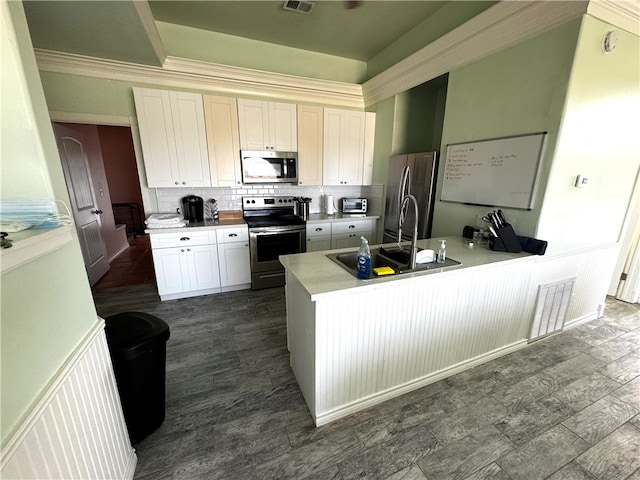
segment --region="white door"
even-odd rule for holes
[[[90,284],[93,285],[110,269],[105,245],[101,233],[101,221],[100,216],[102,212],[98,207],[91,179],[91,174],[87,152],[83,142],[83,137],[81,133],[67,126],[54,124],[54,129],[71,203],[71,207]]]

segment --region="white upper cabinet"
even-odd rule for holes
[[[229,97],[220,97],[208,95],[203,95],[203,101],[211,176],[211,184],[215,187],[234,187],[242,184],[241,174],[239,132],[236,99]]]
[[[261,101],[255,100],[237,99],[241,150],[270,150],[292,152],[297,152],[297,138],[296,105],[292,104]]]
[[[202,96],[197,94],[140,88],[133,88],[134,97],[139,127],[148,187],[202,187],[211,185]]]
[[[373,158],[373,135],[376,114],[354,111],[324,108],[324,144],[323,185],[363,185],[366,179],[371,184]],[[370,157],[365,163],[365,154]],[[365,164],[367,169],[365,174]]]
[[[322,185],[323,161],[323,107],[298,105],[297,109],[298,143],[298,167],[299,185]]]

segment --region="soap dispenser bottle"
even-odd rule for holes
[[[361,244],[357,256],[356,270],[356,274],[359,279],[369,279],[371,271],[371,255],[369,246],[368,241],[364,236],[361,236]]]
[[[437,263],[443,264],[445,263],[446,255],[446,240],[440,240],[441,242],[437,257]]]

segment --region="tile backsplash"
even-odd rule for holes
[[[339,199],[345,197],[366,197],[369,201],[369,214],[381,215],[384,209],[383,196],[383,185],[359,186],[303,186],[270,184],[268,185],[244,185],[238,188],[234,187],[227,187],[215,188],[211,187],[193,188],[161,188],[155,189],[159,213],[174,213],[181,205],[181,199],[188,195],[196,195],[201,197],[206,201],[212,198],[217,201],[219,210],[242,210],[241,200],[243,196],[262,195],[297,196],[311,198],[310,213],[325,213],[323,195],[333,195],[337,209]]]

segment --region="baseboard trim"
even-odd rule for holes
[[[318,415],[314,417],[314,421],[317,427],[325,425],[331,422],[365,409],[376,405],[431,384],[448,377],[485,363],[523,348],[528,345],[527,340],[525,339],[481,355],[425,376],[349,403]]]

